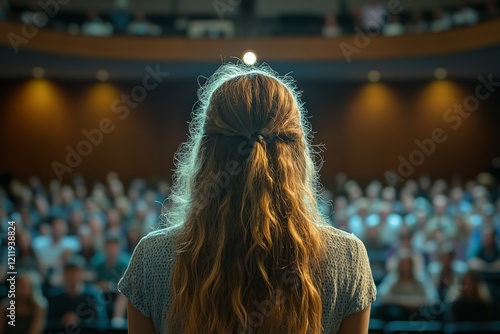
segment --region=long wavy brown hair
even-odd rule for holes
[[[280,77],[267,66],[248,66],[240,64],[223,64],[199,91],[199,101],[193,114],[189,140],[178,150],[171,198],[172,206],[166,216],[167,224],[175,225],[178,251],[173,273],[172,286],[174,297],[168,313],[168,330],[173,333],[320,333],[322,314],[321,285],[318,269],[325,254],[325,243],[322,231],[323,221],[316,204],[319,184],[310,141],[310,126],[291,77]]]

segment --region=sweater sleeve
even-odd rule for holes
[[[370,266],[366,249],[362,241],[355,237],[353,244],[352,251],[352,263],[350,267],[353,273],[349,276],[351,281],[348,283],[349,289],[345,292],[348,294],[347,298],[350,302],[348,303],[344,317],[365,309],[375,301],[377,293]]]
[[[148,297],[147,280],[146,264],[148,260],[147,240],[144,236],[137,245],[133,253],[129,264],[124,274],[118,283],[117,288],[131,303],[138,310],[146,317],[151,317],[151,307],[150,302],[152,298]]]

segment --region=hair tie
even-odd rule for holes
[[[265,137],[261,131],[257,131],[248,137],[248,142],[251,146],[252,145],[256,142],[260,142],[261,140],[265,140],[266,137]]]

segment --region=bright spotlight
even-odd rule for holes
[[[41,79],[45,76],[45,72],[44,68],[37,66],[32,69],[32,76],[37,79]]]
[[[448,72],[445,68],[441,67],[435,69],[434,74],[435,78],[439,80],[442,80],[446,78],[448,74]]]
[[[257,57],[255,53],[251,51],[248,51],[244,53],[243,58],[244,63],[248,65],[253,65],[256,63],[257,59]]]
[[[381,77],[381,76],[380,72],[376,70],[373,70],[369,72],[367,76],[369,81],[373,83],[380,81]]]
[[[97,71],[96,76],[97,80],[101,81],[102,82],[107,81],[109,78],[109,73],[108,71],[104,69],[101,69]]]

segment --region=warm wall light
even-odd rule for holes
[[[367,76],[369,81],[373,83],[380,81],[381,77],[381,76],[380,72],[376,70],[373,70],[369,72]]]
[[[40,79],[44,78],[45,74],[45,72],[44,68],[37,66],[32,69],[32,76],[36,79]]]
[[[9,111],[10,122],[13,124],[21,123],[22,125],[16,125],[16,129],[23,129],[23,131],[28,131],[33,135],[39,136],[40,140],[49,140],[59,141],[69,133],[67,109],[70,109],[68,102],[64,93],[57,85],[50,81],[45,79],[32,79],[26,81],[11,93],[6,103],[5,112]]]
[[[109,72],[107,70],[103,69],[99,69],[96,73],[96,77],[98,81],[104,82],[108,80],[109,78]]]
[[[442,67],[438,67],[440,68],[436,68],[434,72],[434,75],[436,79],[441,80],[446,79],[447,75],[448,75],[448,71],[444,68]]]
[[[467,95],[461,86],[455,82],[447,80],[433,80],[424,86],[419,94],[416,96],[414,104],[419,112],[420,121],[427,126],[442,126],[443,120],[443,114],[454,105],[462,102]]]
[[[115,100],[120,98],[120,92],[118,88],[114,85],[110,83],[95,83],[90,86],[82,95],[82,99],[80,103],[87,117],[94,117],[90,115],[93,115],[97,117],[102,117],[102,115],[109,112]]]
[[[359,88],[354,96],[352,105],[351,103],[352,110],[356,115],[361,117],[366,120],[368,119],[373,120],[381,118],[385,118],[389,116],[391,112],[398,109],[398,103],[397,96],[393,90],[387,85],[380,83],[370,83],[372,84],[367,84]]]
[[[256,54],[252,51],[248,51],[244,53],[243,58],[244,63],[248,65],[253,65],[256,63],[257,59],[257,58]]]

